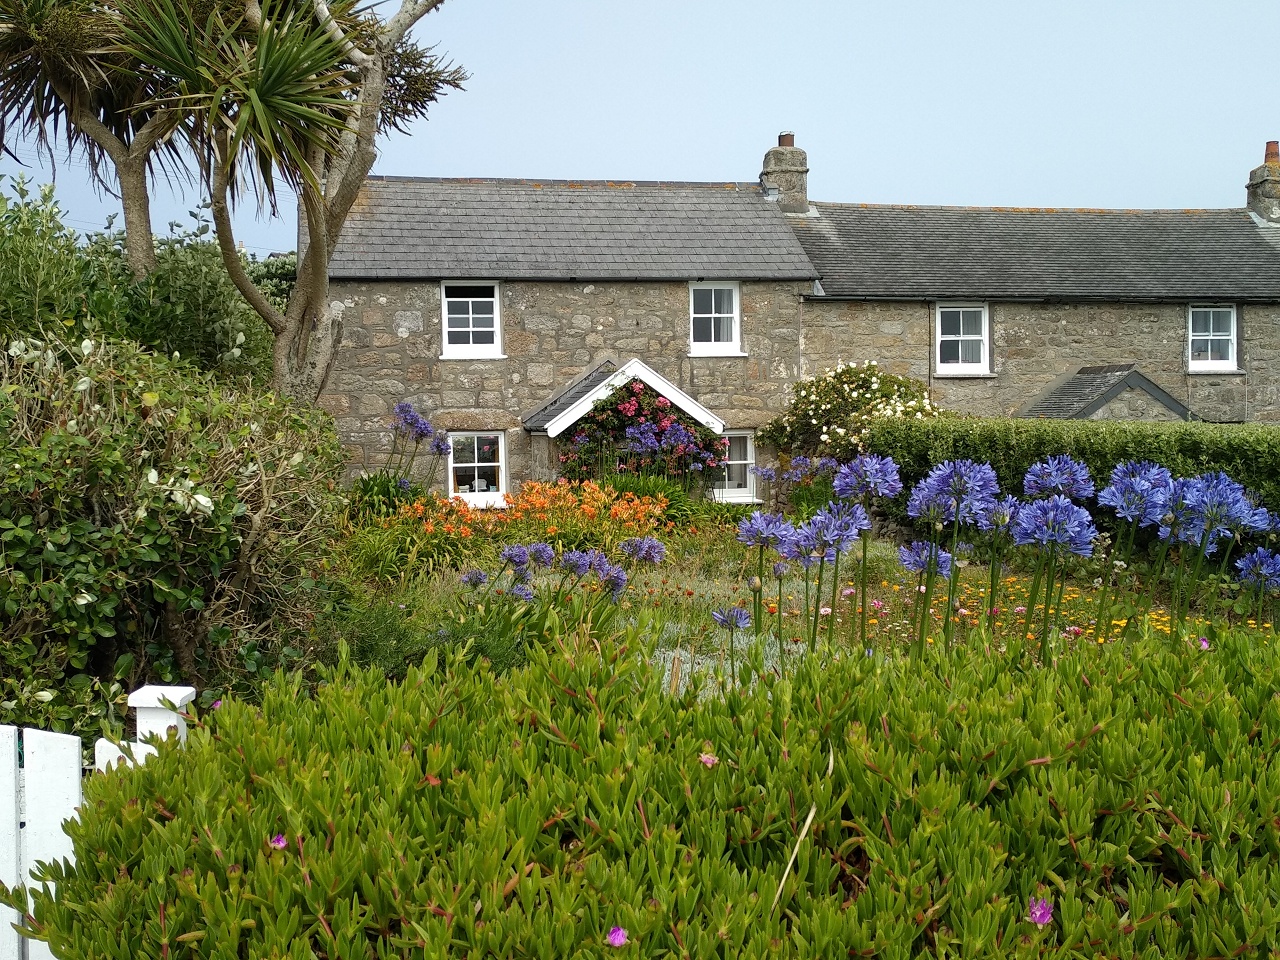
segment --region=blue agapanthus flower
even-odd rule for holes
[[[899,547],[898,553],[900,562],[907,571],[926,575],[932,565],[934,574],[944,579],[950,578],[952,567],[952,555],[935,544],[930,542],[917,541],[908,546]]]
[[[563,551],[560,560],[560,567],[578,576],[584,576],[592,567],[592,553],[588,551],[574,550]]]
[[[1266,547],[1258,547],[1253,551],[1237,559],[1236,565],[1241,583],[1254,586],[1268,592],[1280,590],[1280,554]]]
[[[778,580],[782,580],[786,578],[790,572],[790,567],[788,563],[784,561],[778,561],[773,564],[772,571],[773,577]]]
[[[392,427],[397,434],[412,441],[416,444],[432,438],[436,432],[430,422],[413,408],[412,404],[403,401],[393,406],[393,416]]]
[[[625,569],[620,566],[605,562],[607,563],[595,567],[598,579],[602,587],[610,592],[611,597],[614,601],[618,600],[625,591],[628,581],[628,575]]]
[[[529,547],[522,545],[507,545],[500,551],[499,558],[502,562],[516,568],[527,567],[530,560]]]
[[[715,623],[726,629],[742,629],[748,627],[751,622],[750,614],[742,607],[732,606],[713,611],[712,616]]]
[[[1006,534],[1011,532],[1022,503],[1015,497],[1010,494],[1000,498],[989,501],[979,513],[976,519],[976,524],[981,531],[1000,534]]]
[[[648,563],[655,565],[662,563],[666,556],[667,550],[662,542],[650,536],[639,538],[631,538],[623,541],[618,545],[623,554],[634,561]]]
[[[935,523],[950,523],[958,519],[961,524],[975,523],[987,504],[999,496],[999,485],[993,468],[988,463],[977,463],[967,458],[937,464],[914,488],[908,502],[908,514],[913,517]]]
[[[1014,525],[1014,542],[1019,545],[1060,546],[1077,555],[1087,557],[1092,555],[1093,543],[1098,533],[1087,510],[1075,504],[1065,495],[1056,494],[1048,498],[1029,502],[1021,507]]]
[[[799,562],[803,569],[808,570],[818,561],[820,554],[820,540],[817,528],[811,520],[796,527],[789,526],[784,538],[777,547],[778,554],[785,559]],[[835,559],[833,550],[831,559]]]
[[[752,473],[761,480],[772,483],[777,480],[777,471],[775,467],[759,466],[754,466],[750,468]]]
[[[474,588],[481,586],[488,582],[489,576],[484,570],[474,569],[464,573],[461,578],[461,582],[467,587]]]
[[[1244,487],[1224,473],[1216,471],[1194,477],[1184,490],[1183,499],[1189,511],[1191,522],[1185,526],[1183,533],[1186,537],[1195,536],[1187,542],[1203,542],[1207,553],[1214,553],[1221,541],[1245,533],[1264,530],[1270,525],[1270,515],[1264,510],[1260,512],[1248,495]]]
[[[528,602],[534,600],[534,591],[531,585],[527,583],[521,583],[514,586],[510,589],[509,594],[517,599]]]
[[[1170,472],[1162,466],[1146,461],[1129,460],[1117,465],[1112,472],[1109,485],[1098,493],[1098,504],[1114,509],[1119,517],[1130,522],[1135,522],[1141,527],[1153,526],[1161,522],[1167,510],[1173,482]]]
[[[791,529],[789,524],[780,514],[767,514],[758,510],[739,522],[738,527],[737,540],[747,546],[777,546]]]
[[[836,473],[840,467],[839,461],[833,457],[827,456],[823,456],[816,459],[813,464],[813,473],[817,476]]]
[[[811,461],[808,457],[800,456],[795,456],[789,462],[789,469],[783,472],[782,476],[784,480],[791,482],[799,482],[807,476],[811,467]]]
[[[1027,496],[1040,496],[1060,494],[1079,501],[1094,496],[1095,488],[1087,467],[1067,454],[1053,456],[1031,465],[1024,478],[1024,491]]]
[[[837,496],[846,499],[862,499],[873,496],[894,497],[904,489],[896,462],[890,457],[871,454],[863,454],[840,468],[833,483],[833,489]]]
[[[870,521],[866,511],[861,504],[851,504],[833,500],[823,508],[816,512],[810,523],[821,547],[839,553],[847,552],[858,542],[860,532],[870,529]]]
[[[534,567],[548,568],[552,566],[555,560],[555,552],[553,547],[546,543],[536,543],[528,545],[528,554],[529,560]]]
[[[448,455],[451,451],[451,443],[446,433],[442,432],[437,432],[430,442],[429,449],[432,454],[439,456],[443,456]]]

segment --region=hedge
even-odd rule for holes
[[[401,685],[341,664],[311,697],[299,679],[280,676],[267,686],[260,707],[230,701],[195,724],[186,749],[167,749],[141,767],[89,779],[80,820],[67,825],[78,861],[47,866],[31,922],[57,956],[82,958],[291,957],[645,957],[736,958],[1096,956],[1144,958],[1258,956],[1280,950],[1280,676],[1277,649],[1252,634],[1210,634],[1208,651],[1158,638],[1069,652],[1051,667],[1025,669],[978,648],[911,661],[877,657],[805,658],[793,677],[762,676],[750,690],[692,689],[673,699],[661,674],[632,649],[596,645],[574,633],[553,656],[535,648],[530,665],[499,678],[456,661],[413,668]]]
[[[1024,419],[1004,418],[947,417],[931,420],[881,419],[868,432],[866,447],[870,452],[894,457],[908,490],[935,464],[949,459],[965,458],[992,463],[1004,491],[1022,495],[1022,478],[1030,465],[1053,454],[1068,453],[1087,465],[1099,489],[1106,484],[1113,466],[1128,459],[1157,461],[1177,476],[1189,476],[1220,469],[1255,493],[1263,505],[1280,510],[1280,425]]]

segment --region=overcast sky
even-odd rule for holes
[[[420,23],[416,35],[472,73],[465,91],[451,93],[411,133],[384,140],[374,172],[397,175],[722,181],[757,179],[764,151],[787,129],[808,152],[810,197],[826,201],[1086,207],[1242,207],[1248,171],[1262,161],[1265,140],[1280,139],[1276,76],[1280,68],[1280,2],[1274,0],[1057,0],[654,0],[626,3],[591,0],[450,0]],[[82,164],[59,166],[57,193],[72,227],[91,230],[119,205],[88,190]],[[293,248],[294,215],[291,202],[282,221],[240,216],[240,237],[257,253]],[[161,186],[154,217],[158,232],[199,200],[170,200]],[[0,173],[20,169],[5,157]]]

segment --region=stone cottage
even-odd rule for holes
[[[753,500],[754,432],[788,404],[792,382],[840,363],[876,359],[886,369],[926,380],[940,405],[983,413],[1034,416],[1237,421],[1280,420],[1280,153],[1273,141],[1246,186],[1246,206],[1237,209],[1152,211],[940,207],[819,203],[807,197],[807,157],[787,133],[766,154],[759,182],[696,183],[369,178],[331,264],[331,296],[342,317],[344,341],[321,404],[333,414],[359,468],[386,461],[391,406],[409,399],[454,436],[448,490],[481,505],[496,504],[523,479],[554,476],[557,438],[614,386],[639,377],[695,419],[730,439],[729,469],[716,494],[727,499]]]

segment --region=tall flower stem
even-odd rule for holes
[[[860,572],[860,591],[859,595],[860,613],[860,642],[862,650],[867,648],[867,639],[868,601],[867,597],[868,587],[868,553],[871,534],[869,530],[860,531],[861,549]]]
[[[783,664],[784,648],[782,598],[783,583],[782,578],[778,578],[777,601],[776,611],[777,621],[777,635],[779,666]]]
[[[729,630],[730,664],[731,668],[731,682],[735,687],[737,686],[736,673],[736,653],[734,639],[735,629],[730,625]]]
[[[830,645],[836,616],[837,599],[840,586],[839,572],[841,553],[837,550],[833,568],[830,610],[827,620],[826,642]]]
[[[753,617],[757,641],[763,629],[763,595],[762,590],[753,591]],[[764,545],[762,541],[758,549],[758,564],[757,577],[760,584],[764,583]]]
[[[988,635],[994,638],[996,610],[998,605],[998,593],[1002,566],[1000,533],[993,533],[992,545],[992,551],[989,570],[989,586],[987,599],[986,622]]]
[[[953,525],[951,551],[953,559],[948,579],[948,587],[947,604],[944,621],[944,637],[946,648],[950,650],[954,631],[953,614],[960,567],[957,554],[957,546],[959,539],[961,504],[956,502],[956,515]]]
[[[937,573],[937,555],[931,555],[926,565],[924,591],[920,598],[921,602],[916,644],[916,656],[922,658],[924,654],[926,629],[931,617],[931,607],[932,595]]]
[[[809,647],[810,653],[815,652],[819,618],[820,618],[823,580],[825,564],[825,549],[819,560],[817,577],[815,589],[815,599],[812,617],[812,621],[809,632]]]
[[[1042,633],[1039,639],[1039,651],[1042,664],[1047,664],[1046,654],[1048,647],[1049,631],[1055,590],[1056,566],[1056,546],[1050,546],[1048,554],[1046,575],[1044,612]]]
[[[1179,593],[1174,629],[1176,633],[1180,634],[1184,626],[1186,618],[1189,614],[1193,592],[1196,584],[1198,584],[1200,573],[1209,543],[1211,532],[1206,530],[1199,545],[1194,568],[1190,581]]]
[[[1031,589],[1026,604],[1021,632],[1017,639],[1020,652],[1030,635],[1030,629],[1035,613],[1036,604],[1038,600],[1040,587],[1045,569],[1045,560],[1043,553],[1037,560],[1036,568],[1033,576]]]
[[[808,640],[809,626],[809,621],[811,602],[811,594],[810,587],[811,583],[809,566],[804,566],[804,597],[805,595],[803,615],[804,621],[805,639]]]

